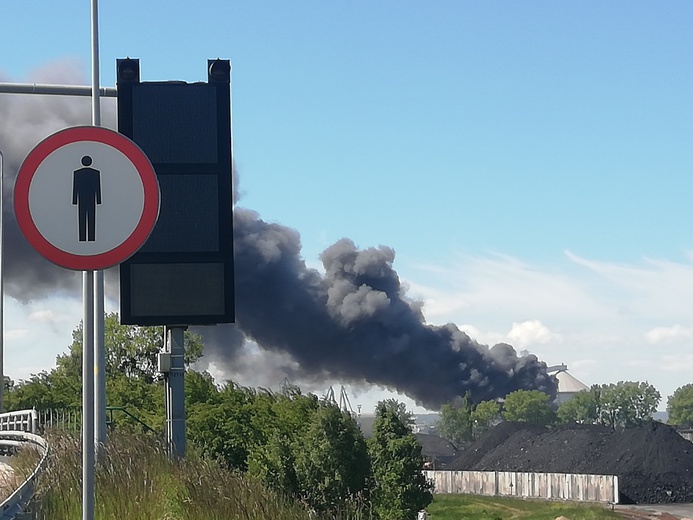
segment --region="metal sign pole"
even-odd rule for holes
[[[95,400],[95,379],[99,381],[99,376],[103,377],[101,367],[94,364],[95,360],[101,358],[100,350],[103,346],[103,339],[97,337],[99,333],[103,334],[103,325],[95,327],[95,323],[103,322],[103,280],[101,272],[101,294],[94,290],[98,284],[100,271],[83,271],[83,304],[84,308],[83,343],[83,413],[82,421],[83,445],[83,481],[82,514],[83,520],[94,520],[95,510],[95,488],[94,483],[95,461],[95,432],[101,413],[100,409],[96,410],[96,405],[103,406],[101,402]],[[98,0],[91,0],[92,83],[92,125],[100,126],[99,70],[98,51]],[[100,309],[100,316],[95,315],[96,309]]]
[[[105,371],[104,305],[104,274],[102,270],[95,270],[94,275],[94,319],[95,323],[94,334],[94,389],[95,393],[94,426],[96,446],[100,446],[106,444],[106,394]],[[100,87],[100,73],[98,27],[98,0],[91,0],[92,74],[92,126],[101,126]]]
[[[94,444],[94,307],[94,271],[83,271],[83,355],[82,378],[83,405],[82,418],[82,458],[83,470],[82,475],[83,479],[82,486],[82,520],[94,520],[94,467],[95,463]]]
[[[0,153],[0,413],[4,412],[4,320],[4,251],[3,247],[4,237],[3,217],[4,205],[3,201],[4,189],[4,158],[1,150]]]

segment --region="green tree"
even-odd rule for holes
[[[599,422],[600,412],[601,409],[600,398],[601,393],[598,386],[594,386],[589,390],[585,390],[578,393],[567,401],[559,405],[557,412],[558,419],[562,423],[595,424]]]
[[[324,402],[313,415],[309,427],[300,440],[296,452],[295,469],[302,499],[312,507],[319,511],[336,511],[344,507],[351,500],[355,500],[366,491],[368,477],[370,473],[370,462],[364,438],[358,426],[352,416],[339,410],[335,405]]]
[[[693,426],[693,384],[687,384],[676,389],[672,395],[667,399],[667,411],[669,415],[668,423],[670,424],[688,427]]]
[[[556,419],[556,415],[550,403],[548,395],[538,390],[518,390],[507,395],[505,399],[502,415],[503,419],[507,421],[518,422],[525,422],[540,425],[548,425],[554,423]]]
[[[148,327],[133,325],[124,325],[120,324],[118,313],[110,313],[105,316],[104,323],[104,343],[106,354],[106,374],[112,376],[122,376],[132,379],[140,379],[147,383],[162,379],[162,375],[158,371],[158,365],[157,354],[163,350],[164,344],[163,327]],[[83,328],[81,322],[72,333],[73,340],[68,353],[57,357],[57,366],[67,366],[71,372],[81,374]],[[202,356],[203,342],[199,335],[186,330],[184,338],[185,346],[184,360],[186,367],[198,360]]]
[[[37,374],[32,374],[28,380],[21,380],[5,393],[5,408],[10,411],[34,408],[40,410],[76,407],[81,406],[81,374],[79,378],[68,375],[63,371],[53,370],[49,372],[43,371]]]
[[[266,443],[254,447],[248,457],[248,474],[262,481],[270,488],[288,496],[299,497],[301,492],[295,467],[294,441],[288,436],[275,431],[269,437]]]
[[[199,402],[188,407],[186,425],[190,439],[198,445],[205,454],[223,460],[230,467],[244,471],[247,469],[248,454],[253,447],[265,441],[267,431],[258,431],[256,425],[262,419],[253,417],[258,414],[267,419],[267,410],[257,405],[257,390],[243,387],[229,382],[208,402]]]
[[[301,440],[306,433],[314,415],[319,407],[319,402],[317,397],[313,395],[304,396],[298,387],[292,386],[284,389],[281,395],[275,395],[272,408],[274,420],[272,424],[267,424],[266,442],[252,446],[249,451],[248,460],[248,472],[272,488],[289,496],[300,497],[301,491],[296,473],[296,452],[301,449]]]
[[[371,498],[373,510],[381,520],[408,520],[416,518],[417,512],[432,502],[432,484],[428,482],[422,472],[423,462],[420,444],[409,428],[384,402],[377,405],[372,437],[367,441],[372,465],[373,485],[371,491]]]
[[[599,389],[600,419],[601,423],[613,428],[627,428],[637,426],[650,421],[661,399],[661,395],[653,386],[646,382],[636,382],[622,381],[615,384],[602,385]]]
[[[312,394],[303,395],[300,390],[294,387],[293,391],[283,393],[277,400],[275,404],[274,409],[278,422],[278,427],[281,433],[293,439],[299,438],[304,434],[311,422],[313,416],[320,406],[318,397]]]
[[[219,394],[219,388],[214,379],[207,371],[200,372],[189,370],[185,374],[185,392],[186,406],[191,406],[198,403],[218,402]]]
[[[106,352],[106,393],[108,406],[124,407],[151,427],[162,428],[164,421],[164,410],[163,387],[157,368],[157,354],[163,346],[163,329],[159,327],[143,327],[120,324],[117,313],[109,313],[104,318],[104,345]],[[80,408],[82,400],[82,323],[73,330],[71,343],[66,353],[57,356],[55,369],[32,375],[29,379],[16,384],[6,393],[6,408],[12,410],[30,408],[43,409]],[[190,364],[200,358],[203,345],[200,336],[186,331],[186,363]],[[114,420],[118,423],[132,422],[124,415],[115,415]]]
[[[473,417],[472,419],[473,406],[468,396],[466,395],[453,403],[449,403],[442,405],[439,413],[440,417],[437,426],[440,436],[458,446],[462,445],[473,440]]]
[[[378,402],[397,415],[401,422],[406,425],[410,428],[415,424],[415,418],[413,413],[406,408],[406,404],[393,398],[389,398]]]
[[[492,427],[500,418],[500,404],[492,400],[480,402],[471,414],[473,439],[477,439]]]

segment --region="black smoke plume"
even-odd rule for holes
[[[4,185],[3,197],[4,241],[3,246],[4,260],[5,288],[8,295],[22,302],[40,299],[57,292],[79,296],[81,274],[57,267],[36,253],[23,236],[15,220],[12,199],[14,181],[22,161],[32,148],[49,135],[66,127],[91,123],[91,107],[89,98],[4,94],[0,93],[0,150],[4,158]],[[75,61],[60,61],[34,72],[28,80],[33,83],[73,84],[84,77],[84,72]],[[8,82],[11,80],[0,73],[0,81]]]
[[[474,401],[496,398],[518,389],[535,389],[555,394],[555,382],[546,372],[546,365],[533,355],[519,356],[511,346],[501,343],[490,348],[475,342],[453,324],[434,326],[426,324],[420,304],[408,299],[393,266],[395,252],[387,247],[359,249],[349,239],[341,239],[321,254],[324,273],[308,268],[302,258],[299,233],[287,227],[264,222],[255,212],[236,206],[234,218],[235,236],[237,325],[201,328],[207,344],[207,355],[227,367],[238,365],[244,342],[251,340],[264,350],[282,353],[287,359],[285,367],[290,377],[374,384],[404,393],[430,410],[469,392]],[[5,175],[10,185],[24,156],[44,137],[64,127],[88,123],[90,106],[87,100],[0,95],[0,149],[5,153]],[[12,211],[5,209],[6,286],[9,295],[22,301],[44,297],[55,290],[78,293],[79,277],[44,260],[27,244],[17,227]],[[35,82],[66,82],[49,71],[36,77]],[[5,208],[9,208],[10,197],[6,189]],[[263,366],[253,366],[251,370],[262,371]]]
[[[237,321],[235,346],[239,346],[241,333],[254,341],[263,348],[289,353],[303,372],[343,381],[371,383],[404,393],[420,404],[433,409],[469,392],[474,401],[496,398],[518,389],[537,389],[551,394],[555,393],[555,382],[546,372],[546,365],[532,355],[520,357],[510,345],[498,344],[491,348],[478,344],[453,324],[434,326],[426,325],[420,304],[408,299],[392,266],[395,256],[394,251],[387,247],[359,249],[349,239],[343,239],[326,249],[321,256],[325,274],[306,267],[300,253],[300,240],[297,232],[281,225],[266,223],[250,210],[235,208],[235,230]],[[231,358],[237,350],[230,348],[219,350],[216,346],[212,356]],[[231,347],[232,343],[216,336],[210,344]]]

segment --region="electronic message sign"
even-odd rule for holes
[[[231,129],[230,110],[230,62],[226,60],[208,60],[207,82],[189,83],[174,81],[140,82],[139,59],[117,59],[118,131],[133,140],[145,153],[154,167],[160,188],[161,204],[158,221],[149,237],[138,252],[120,266],[121,322],[128,324],[151,325],[200,325],[234,322]]]

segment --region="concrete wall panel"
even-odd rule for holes
[[[618,503],[618,477],[611,475],[590,475],[546,473],[500,472],[466,471],[425,471],[427,478],[433,481],[436,493],[465,493],[489,496],[500,496],[528,498],[614,503]]]

